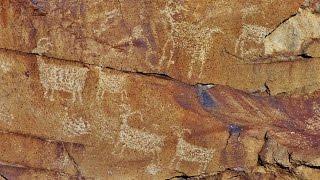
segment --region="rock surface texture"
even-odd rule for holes
[[[0,8],[0,179],[304,179],[317,180],[320,176],[320,0],[157,0],[1,0]]]

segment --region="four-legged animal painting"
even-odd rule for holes
[[[49,98],[52,102],[54,99],[53,95],[55,91],[62,91],[67,92],[72,94],[72,101],[75,102],[77,98],[81,104],[82,102],[82,92],[84,88],[88,70],[90,69],[84,67],[68,66],[60,66],[52,64],[47,63],[43,60],[41,56],[37,56],[38,63],[40,74],[40,81],[45,90],[44,95],[45,98]]]
[[[132,111],[130,107],[127,105],[122,105],[122,107],[125,111],[125,113],[121,115],[122,123],[120,127],[119,138],[118,143],[117,141],[116,147],[119,147],[121,144],[121,149],[120,154],[122,154],[125,149],[125,148],[133,150],[147,154],[152,154],[154,159],[155,160],[159,161],[160,154],[165,143],[164,140],[165,140],[165,136],[158,135],[150,132],[131,127],[128,123],[128,118],[134,114],[138,114],[140,117],[141,121],[143,121],[143,118],[141,113],[137,111]]]

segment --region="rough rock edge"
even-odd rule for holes
[[[292,154],[284,147],[279,144],[270,136],[268,130],[265,134],[264,143],[261,150],[257,155],[258,162],[256,167],[262,167],[265,172],[264,174],[268,174],[276,176],[277,173],[282,173],[289,177],[293,179],[305,179],[301,175],[297,173],[297,168],[302,166],[305,167],[316,170],[320,170],[320,166],[311,165],[306,162],[293,159]],[[232,177],[241,177],[245,179],[254,179],[254,170],[250,172],[242,169],[236,169],[226,168],[225,170],[216,172],[212,172],[207,175],[199,174],[201,175],[188,175],[183,172],[177,172],[181,175],[174,176],[167,179],[170,180],[176,180],[187,179],[191,180],[200,179],[222,179],[221,176],[226,173],[231,173],[236,174]],[[268,147],[270,142],[273,142],[280,150],[288,152],[285,155],[285,159],[277,160],[277,156],[279,156],[279,151],[272,152],[272,147]],[[272,153],[272,158],[274,162],[270,162],[263,158],[263,150],[267,153]],[[289,164],[284,163],[283,161],[289,162]]]

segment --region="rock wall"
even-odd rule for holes
[[[320,0],[254,0],[246,1],[232,0],[200,1],[184,0],[96,0],[2,0],[0,6],[0,179],[65,179],[245,179],[320,179],[320,173],[320,73]]]

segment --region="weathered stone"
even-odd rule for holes
[[[320,57],[320,44],[319,39],[318,41],[314,41],[309,44],[308,45],[305,50],[305,54],[311,57]]]
[[[191,86],[171,79],[137,73],[121,72],[96,66],[10,51],[0,51],[0,60],[3,65],[1,71],[1,115],[0,128],[4,131],[1,135],[0,160],[21,167],[47,170],[71,176],[99,178],[108,177],[112,178],[161,179],[182,175],[176,172],[183,172],[188,176],[210,177],[217,172],[226,172],[216,177],[229,177],[228,173],[240,173],[249,177],[292,176],[291,171],[302,171],[295,166],[319,166],[319,128],[318,124],[319,108],[319,93],[304,97],[277,97],[253,95],[221,85],[214,86],[204,85]],[[259,163],[264,166],[265,173],[256,169]],[[305,177],[311,169],[301,172]],[[24,159],[17,154],[24,153]],[[288,154],[292,154],[291,161]],[[291,168],[289,172],[286,168]]]
[[[20,0],[2,0],[0,7],[0,179],[198,179],[319,179],[320,155],[320,100],[319,21],[319,0],[270,0],[248,1],[227,0],[207,1],[176,0],[148,1],[139,0],[135,1],[39,0],[26,1]]]
[[[293,17],[292,17],[282,24],[269,35],[266,38],[264,42],[265,48],[265,52],[268,56],[274,53],[301,54],[303,49],[303,44],[311,40],[320,38],[320,15],[312,13],[311,9],[301,9],[299,13]]]
[[[0,37],[0,47],[32,53],[43,54],[47,56],[109,67],[121,70],[166,74],[174,78],[191,84],[202,83],[222,84],[247,91],[262,91],[267,80],[273,82],[269,90],[273,94],[306,88],[313,90],[319,87],[318,83],[300,84],[299,80],[293,81],[296,77],[305,78],[304,72],[292,72],[287,76],[283,74],[291,65],[295,66],[301,58],[289,57],[265,58],[266,54],[279,51],[291,44],[293,40],[297,39],[296,45],[287,51],[297,51],[303,40],[318,37],[317,25],[319,20],[318,15],[311,12],[310,8],[300,9],[300,13],[292,17],[303,4],[302,0],[290,0],[262,1],[243,2],[234,0],[209,2],[203,1],[137,1],[133,3],[129,1],[60,1],[56,0],[48,1],[39,0],[30,2],[6,0],[2,2]],[[295,62],[283,65],[280,71],[274,69],[273,62],[290,60]],[[288,33],[292,30],[304,32],[292,40]],[[283,40],[284,45],[282,49],[275,44],[279,36],[284,36]],[[301,24],[303,29],[289,26],[292,21]],[[261,74],[259,70],[261,65],[255,63],[264,63]],[[313,7],[314,1],[304,3]],[[315,67],[314,65],[308,64],[307,69]],[[313,72],[311,76],[317,76],[318,72]],[[273,81],[281,77],[281,81]],[[282,23],[286,18],[290,19]]]

